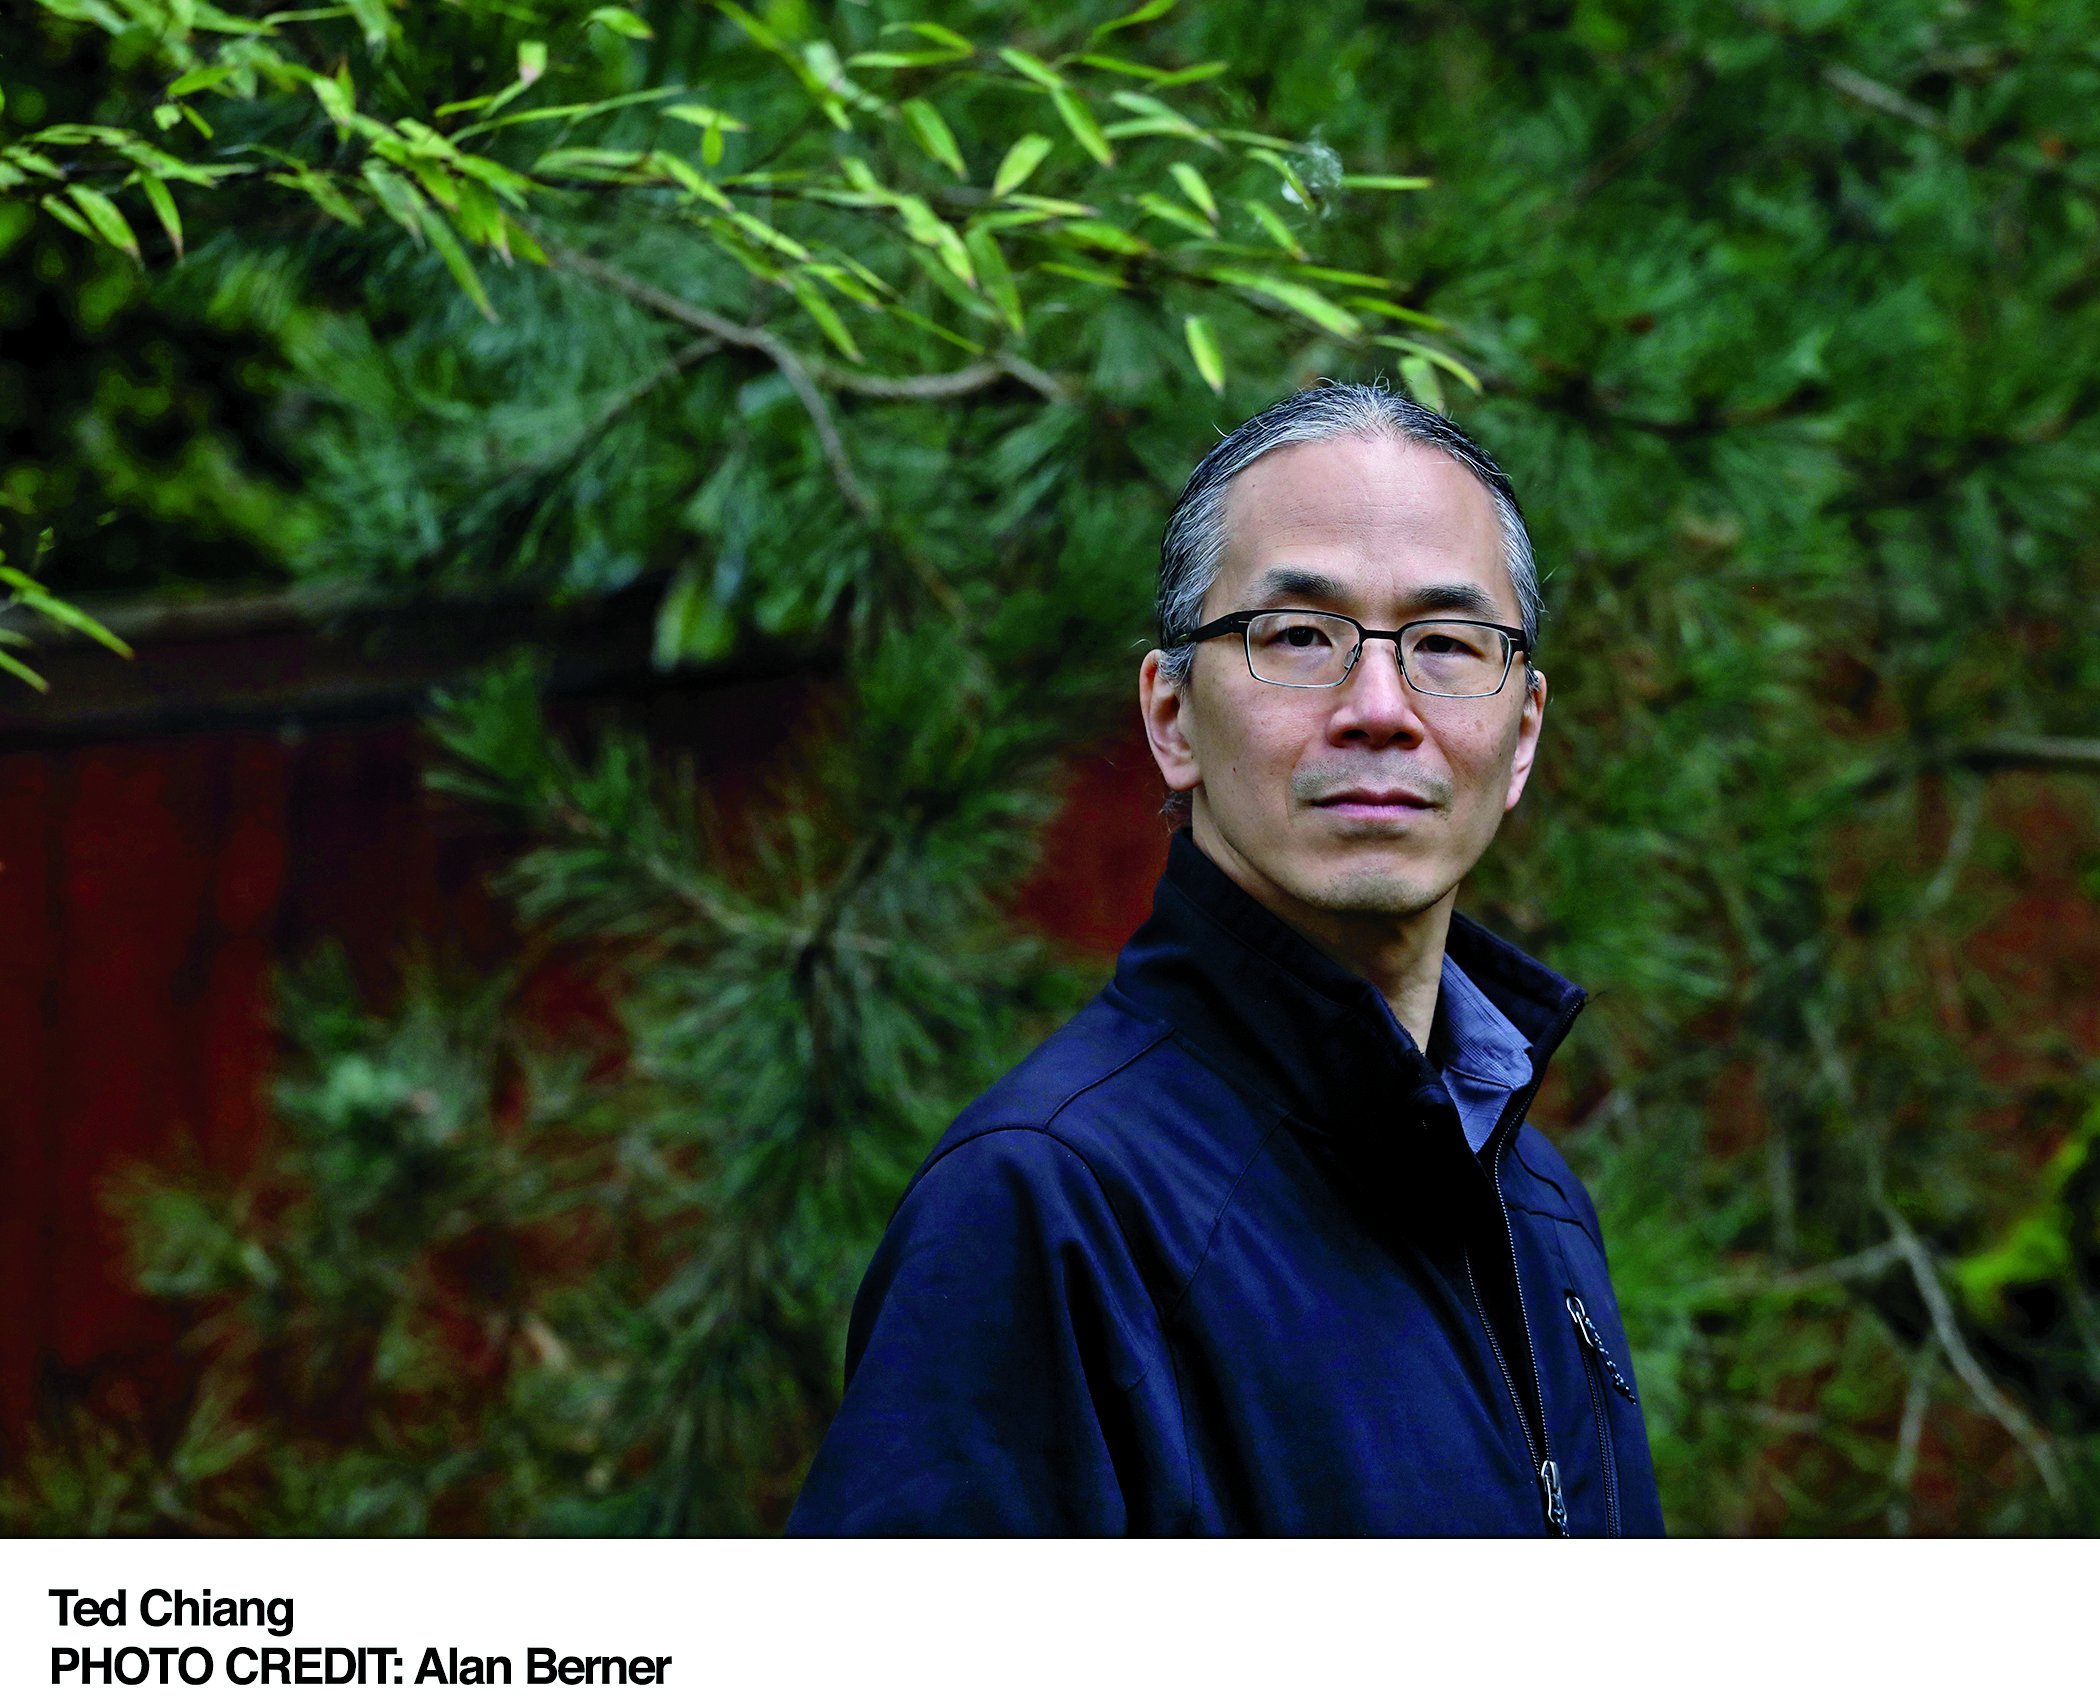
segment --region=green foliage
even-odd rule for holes
[[[2100,831],[2088,776],[2100,768],[2094,7],[1843,8],[1591,0],[1574,10],[1146,5],[1118,19],[1061,7],[361,8],[263,26],[45,4],[36,24],[67,110],[23,114],[1,193],[12,251],[88,303],[253,344],[272,396],[268,428],[153,483],[124,428],[8,490],[9,523],[90,538],[103,493],[187,493],[176,520],[200,535],[270,479],[297,491],[255,538],[283,573],[565,597],[660,586],[664,666],[787,652],[835,665],[842,685],[758,804],[723,817],[674,762],[609,730],[586,753],[550,738],[521,661],[442,707],[443,786],[470,793],[537,837],[506,882],[522,914],[594,959],[621,1010],[617,1058],[558,1069],[484,999],[459,1008],[425,990],[392,1017],[305,1032],[281,1150],[288,1180],[186,1221],[219,1226],[148,1270],[186,1276],[205,1320],[287,1322],[312,1387],[259,1385],[228,1336],[182,1461],[227,1466],[189,1479],[90,1433],[43,1461],[48,1524],[363,1530],[762,1528],[778,1520],[834,1394],[842,1302],[898,1184],[950,1110],[1078,996],[1001,920],[1062,749],[1120,715],[1160,520],[1214,423],[1319,373],[1364,378],[1384,366],[1473,429],[1513,471],[1533,521],[1553,610],[1540,662],[1553,684],[1546,746],[1529,796],[1464,901],[1600,994],[1562,1059],[1568,1150],[1602,1203],[1673,1526],[1683,1532],[2089,1530],[2100,1512],[2100,1345],[2086,1120],[2100,1094],[2077,996],[1990,947],[2045,863]],[[454,1228],[562,1228],[484,1312],[503,1349],[473,1365],[434,1327],[453,1283],[428,1274]],[[454,1135],[417,1204],[361,1234],[433,1119]],[[365,1407],[334,1434],[270,1394],[327,1390],[328,1368],[363,1369]],[[394,1160],[348,1166],[345,1120]],[[208,408],[190,443],[233,443]]]
[[[0,556],[0,588],[6,592],[0,599],[0,618],[18,607],[41,617],[53,627],[77,631],[125,657],[132,656],[131,648],[93,617],[54,595],[31,575],[11,567]],[[48,682],[9,650],[27,647],[31,642],[17,627],[0,627],[0,670],[40,691],[48,691]]]

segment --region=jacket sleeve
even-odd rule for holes
[[[968,1140],[939,1157],[912,1187],[894,1217],[858,1295],[849,1334],[844,1401],[816,1457],[787,1530],[794,1535],[1022,1535],[1122,1533],[1129,1521],[1114,1449],[1125,1397],[1146,1372],[1138,1342],[1155,1333],[1153,1308],[1101,1185],[1083,1159],[1040,1131],[997,1131]]]

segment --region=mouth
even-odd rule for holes
[[[1427,798],[1410,790],[1395,788],[1382,789],[1354,788],[1322,796],[1314,802],[1316,809],[1344,818],[1371,823],[1392,823],[1409,821],[1436,809]]]

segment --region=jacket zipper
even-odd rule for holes
[[[1605,1347],[1579,1295],[1569,1291],[1566,1301],[1567,1311],[1584,1346],[1591,1354],[1582,1358],[1600,1438],[1606,1508],[1608,1537],[1621,1536],[1621,1517],[1614,1434],[1609,1414],[1610,1398],[1604,1379],[1607,1370],[1612,1384],[1629,1400],[1638,1403]]]
[[[1536,1046],[1540,1067],[1519,1097],[1510,1102],[1489,1140],[1489,1175],[1504,1229],[1526,1359],[1539,1408],[1537,1440],[1533,1439],[1513,1372],[1489,1321],[1468,1256],[1465,1264],[1476,1307],[1512,1397],[1538,1481],[1544,1518],[1558,1537],[1569,1537],[1569,1526],[1559,1471],[1546,1432],[1544,1392],[1518,1266],[1514,1234],[1499,1183],[1499,1167],[1512,1132],[1519,1130],[1544,1076],[1544,1063],[1548,1062],[1586,1003],[1580,995],[1564,1003]]]
[[[1490,1320],[1467,1254],[1464,1258],[1468,1281],[1482,1326],[1512,1400],[1526,1450],[1538,1481],[1544,1517],[1560,1537],[1567,1537],[1568,1530],[1557,1465],[1550,1456],[1550,1448],[1544,1436],[1543,1403],[1541,1399],[1540,1436],[1535,1439],[1514,1375]],[[1521,1290],[1519,1293],[1520,1318],[1522,1313]],[[1523,1324],[1528,1338],[1528,1320]]]

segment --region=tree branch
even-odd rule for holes
[[[652,311],[718,338],[724,343],[755,351],[772,360],[808,412],[834,480],[849,506],[871,527],[880,526],[880,509],[852,468],[829,407],[802,357],[776,336],[760,327],[745,327],[584,254],[541,237],[542,246],[557,266],[605,285]]]
[[[2040,736],[1998,735],[1963,744],[1951,750],[1943,761],[1983,771],[2002,769],[2059,769],[2100,774],[2100,739]]]
[[[2010,1433],[2035,1466],[2053,1501],[2060,1506],[2068,1505],[2069,1494],[2051,1444],[2029,1418],[1993,1385],[1962,1337],[1950,1303],[1936,1273],[1931,1256],[1901,1213],[1885,1200],[1880,1205],[1928,1309],[1938,1341],[1953,1368],[1983,1409]]]
[[[2100,775],[2100,739],[2001,733],[1943,746],[1916,749],[1907,756],[1883,762],[1865,775],[1855,789],[1862,794],[1875,794],[1923,772],[1947,769],[1966,769],[1986,774],[2015,769],[2064,771]]]
[[[860,373],[828,363],[809,362],[812,374],[830,388],[872,398],[898,400],[938,400],[967,395],[1013,377],[1051,402],[1065,400],[1072,394],[1069,384],[1013,354],[1002,354],[992,359],[946,373],[902,377]]]

